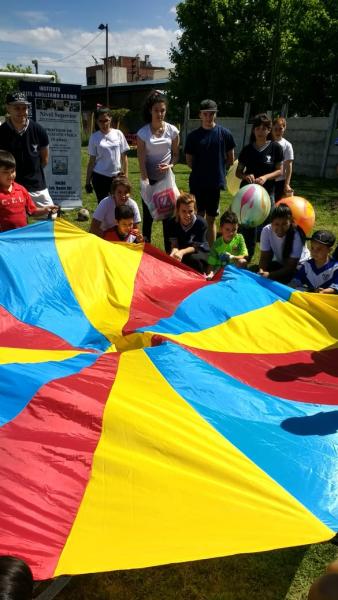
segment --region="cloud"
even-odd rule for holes
[[[0,30],[0,38],[2,43],[7,42],[12,44],[31,45],[35,48],[44,48],[48,42],[48,46],[56,41],[59,43],[63,36],[63,33],[59,30],[48,27],[41,27],[33,29],[19,29],[10,31],[7,29]]]
[[[60,29],[49,27],[38,27],[33,29],[20,29],[14,30],[0,29],[0,38],[4,49],[4,42],[11,53],[11,62],[15,64],[31,64],[32,56],[38,60],[40,73],[54,68],[60,75],[63,82],[76,83],[85,83],[85,67],[94,64],[93,55],[100,61],[105,55],[105,32],[98,36],[92,32],[81,31],[73,29]],[[169,50],[171,45],[176,43],[179,31],[160,27],[137,29],[127,29],[123,31],[117,31],[109,30],[109,55],[125,55],[134,56],[138,53],[142,59],[145,54],[149,54],[151,63],[155,66],[170,67]]]
[[[169,13],[174,14],[176,17],[177,12],[176,7],[176,5],[172,6],[169,10]]]
[[[150,54],[150,59],[153,65],[169,67],[170,62],[168,53],[171,45],[176,42],[178,32],[174,30],[168,30],[160,26],[156,28],[146,28],[142,30],[133,29],[121,32],[112,32],[109,42],[109,47],[114,49],[114,55],[134,55],[138,54],[142,57],[145,54]],[[128,46],[128,52],[125,51]]]

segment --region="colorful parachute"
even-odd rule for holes
[[[0,553],[19,555],[30,564],[37,580],[57,575],[133,568],[311,543],[330,539],[338,529],[337,426],[338,296],[296,293],[284,286],[230,266],[219,282],[209,282],[150,248],[105,242],[62,221],[41,223],[0,235],[0,491]]]

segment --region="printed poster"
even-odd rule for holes
[[[81,85],[76,85],[21,81],[20,90],[24,92],[27,98],[32,104],[31,116],[34,120],[42,125],[47,132],[49,139],[49,162],[45,168],[45,172],[48,188],[53,201],[64,209],[82,206],[81,189]]]

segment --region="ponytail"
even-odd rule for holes
[[[283,250],[283,260],[287,260],[289,258],[292,251],[293,244],[296,233],[298,232],[299,235],[301,239],[303,246],[305,245],[306,240],[306,236],[302,229],[297,225],[293,224],[292,223],[286,234],[285,238],[285,242]]]

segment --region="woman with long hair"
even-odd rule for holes
[[[153,90],[146,99],[143,109],[143,117],[146,124],[137,132],[137,152],[141,176],[142,181],[153,185],[163,178],[164,178],[168,169],[172,169],[179,157],[179,132],[176,127],[165,121],[167,109],[167,100],[165,96],[161,91]],[[142,232],[146,241],[151,242],[151,232],[153,219],[146,204],[142,198],[143,218],[143,227]],[[164,243],[166,252],[170,252],[171,248],[167,230],[167,223],[168,219],[163,219],[163,231]]]
[[[280,203],[273,210],[271,214],[271,223],[264,227],[261,234],[260,244],[261,248],[259,264],[259,274],[264,277],[283,283],[289,283],[294,275],[299,262],[304,262],[310,258],[310,254],[306,246],[306,238],[304,233],[300,228],[295,225],[290,208],[286,204]]]
[[[28,565],[21,559],[8,555],[0,556],[0,600],[31,600],[33,593],[33,575]]]
[[[266,189],[270,196],[272,208],[274,204],[274,195],[275,179],[281,175],[281,165],[283,158],[283,152],[281,146],[276,142],[271,140],[271,133],[272,123],[270,118],[264,113],[260,113],[254,117],[249,143],[241,151],[238,158],[238,166],[236,172],[236,176],[242,180],[240,187],[250,184],[257,184],[262,186]],[[257,236],[257,228],[246,228],[242,227],[241,232],[245,239],[249,254],[249,259],[251,259],[254,253]]]

